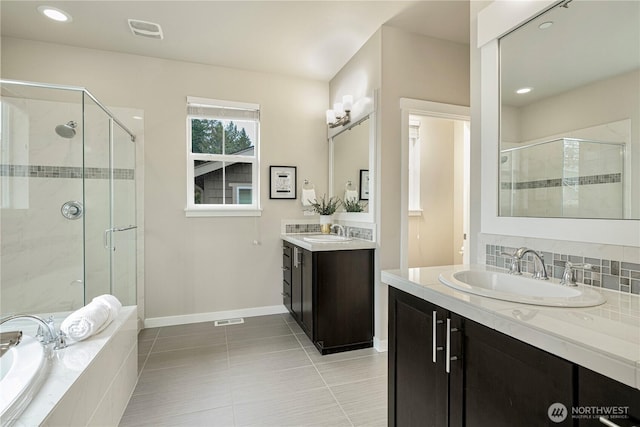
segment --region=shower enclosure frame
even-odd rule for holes
[[[104,232],[105,249],[109,250],[108,264],[109,276],[109,293],[114,293],[114,257],[113,232],[132,230],[137,233],[137,205],[138,190],[136,182],[137,178],[135,159],[137,148],[133,148],[133,212],[133,224],[116,225],[114,221],[115,179],[115,166],[114,155],[116,126],[127,135],[129,140],[135,144],[136,140],[136,135],[90,92],[85,87],[34,82],[6,79],[0,79],[0,86],[10,85],[34,88],[38,89],[66,91],[79,93],[81,113],[83,124],[81,129],[82,147],[82,200],[84,204],[87,199],[86,155],[85,124],[88,104],[97,106],[108,118],[108,151],[109,155],[108,174],[108,202],[109,210],[108,214],[109,226]],[[87,233],[86,216],[82,224],[82,253],[83,301],[84,305],[89,302],[87,295],[87,286],[91,286],[87,281]],[[133,295],[132,305],[137,303],[137,297],[138,275],[136,271],[131,275],[132,281],[129,285]],[[134,260],[138,258],[137,247],[137,238],[133,238],[133,251],[132,255]],[[135,260],[133,269],[137,270]],[[22,99],[28,100],[32,98],[26,97]],[[29,161],[27,166],[32,165]]]

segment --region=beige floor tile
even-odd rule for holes
[[[251,373],[257,373],[294,368],[306,366],[311,366],[312,364],[306,352],[301,348],[288,350],[263,354],[252,354],[231,356],[229,359],[229,375],[245,375]]]
[[[365,412],[361,412],[354,414],[350,414],[349,418],[355,427],[386,427],[388,423],[387,405],[382,406]]]
[[[286,336],[281,336],[248,340],[228,342],[229,356],[232,357],[243,355],[266,353],[286,350],[300,348],[300,344],[294,335],[284,335]]]
[[[367,356],[359,358],[321,364],[315,365],[329,387],[330,386],[354,382],[377,377],[385,376],[387,372],[387,357],[382,355]]]
[[[155,341],[155,339],[151,340],[138,341],[138,354],[141,355],[147,355],[150,351]]]
[[[303,347],[306,348],[314,348],[315,350],[315,346],[309,337],[304,333],[296,333],[295,336]]]
[[[233,427],[234,423],[233,406],[227,406],[225,407],[188,413],[156,419],[152,421],[147,420],[142,424],[135,424],[137,426],[169,427]],[[126,424],[121,423],[119,427],[132,427],[134,424]]]
[[[214,326],[214,322],[209,321],[207,322],[196,323],[190,324],[169,326],[160,328],[159,332],[158,337],[164,337],[180,335],[184,335],[199,334],[211,332],[224,332],[224,327],[218,327]]]
[[[270,323],[263,325],[257,325],[249,327],[243,327],[237,328],[233,326],[227,327],[227,339],[229,343],[237,341],[241,341],[251,339],[256,339],[265,338],[288,335],[292,335],[292,331],[286,323],[282,322],[280,323]]]
[[[274,396],[266,400],[255,402],[234,405],[236,424],[242,426],[312,426],[318,425],[329,426],[350,426],[349,421],[329,391],[325,388],[296,393],[284,399]]]
[[[166,337],[160,337],[155,340],[151,352],[158,352],[193,348],[200,347],[207,347],[215,345],[226,345],[226,335],[224,330],[217,332],[212,332],[188,335],[181,335]]]
[[[177,387],[170,391],[147,394],[137,394],[132,397],[123,416],[123,422],[134,424],[146,421],[152,421],[156,419],[188,413],[223,407],[232,405],[231,394],[228,386],[222,387],[216,383],[206,383],[188,387]]]
[[[291,330],[293,333],[298,334],[304,334],[304,331],[297,323],[293,322],[294,323],[287,323],[287,325]]]
[[[355,414],[366,412],[373,411],[379,408],[386,408],[387,404],[387,377],[384,376],[362,381],[339,385],[330,387],[337,401],[349,417]]]
[[[159,332],[160,328],[146,328],[141,330],[138,334],[138,340],[141,341],[150,340],[154,340],[157,336]]]
[[[235,326],[244,327],[249,327],[270,324],[279,324],[285,321],[280,313],[275,315],[271,315],[251,317],[244,318],[244,323],[239,325],[234,325],[228,326],[228,328],[237,327]]]
[[[351,359],[368,356],[374,356],[379,354],[379,352],[373,348],[366,348],[364,349],[355,350],[323,355],[318,351],[309,351],[309,356],[315,364],[320,364],[333,362]]]
[[[154,353],[150,353],[144,369],[162,369],[171,367],[186,366],[198,366],[207,367],[214,364],[216,368],[221,366],[226,369],[228,366],[227,361],[228,357],[226,345],[218,345],[214,346],[194,348],[190,349],[184,349]]]
[[[168,393],[185,388],[189,389],[203,385],[212,389],[229,390],[230,383],[228,370],[219,370],[207,371],[206,369],[189,366],[150,370],[144,370],[140,376],[136,387],[133,394],[150,394],[164,392]]]
[[[275,396],[286,400],[286,398],[306,390],[311,390],[326,387],[321,377],[313,366],[304,367],[285,370],[274,371],[232,376],[231,381],[234,404],[260,401],[271,399]]]

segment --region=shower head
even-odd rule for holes
[[[77,123],[74,121],[70,121],[65,124],[56,126],[55,131],[58,135],[64,138],[70,139],[74,137],[76,135],[76,131]]]

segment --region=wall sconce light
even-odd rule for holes
[[[335,103],[332,110],[326,110],[326,123],[330,128],[334,128],[339,126],[343,126],[350,123],[350,112],[352,108],[353,102],[353,95],[344,95],[341,103]]]

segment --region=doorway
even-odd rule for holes
[[[415,100],[402,99],[401,103],[402,113],[402,157],[403,165],[401,266],[407,268],[469,263],[469,156],[470,134],[469,109],[465,107]]]

